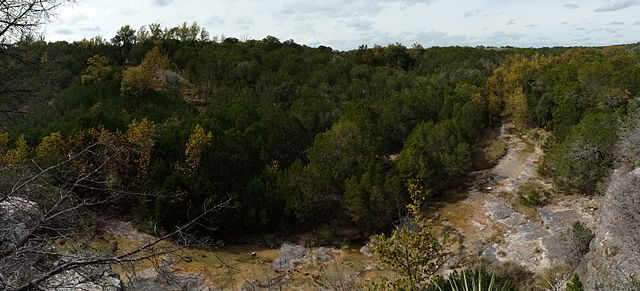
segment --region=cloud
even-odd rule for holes
[[[294,16],[300,18],[316,17],[325,18],[340,18],[358,16],[368,16],[375,15],[388,8],[388,4],[393,3],[401,4],[405,9],[419,4],[424,5],[430,5],[438,0],[347,0],[343,1],[333,0],[326,0],[324,1],[302,1],[292,2],[283,7],[281,10],[276,12],[277,15],[284,17]]]
[[[153,0],[152,3],[153,6],[159,6],[161,7],[166,6],[172,3],[175,0]]]
[[[513,33],[508,33],[500,31],[496,31],[498,32],[495,32],[489,36],[484,38],[483,42],[494,45],[498,46],[515,45],[515,42],[523,38],[524,36],[523,34]]]
[[[579,8],[579,6],[575,4],[569,3],[565,4],[564,3],[563,7],[569,9],[575,9]]]
[[[398,33],[394,33],[372,30],[368,33],[364,34],[359,34],[360,37],[353,39],[344,39],[333,42],[339,47],[344,47],[348,49],[353,48],[352,43],[366,44],[369,45],[377,44],[384,45],[398,42],[407,46],[417,43],[426,46],[471,45],[471,40],[468,36],[462,35],[451,35],[441,31],[430,30],[408,31],[403,31]]]
[[[640,21],[636,21],[632,24],[635,25],[640,25]]]
[[[285,7],[276,13],[283,17],[287,17],[292,16],[304,19],[308,19],[309,17],[322,18],[341,18],[359,15],[373,15],[382,10],[382,6],[378,2],[380,1],[374,1],[369,4],[351,0],[351,1],[338,2],[324,1],[311,1],[297,2]]]
[[[97,32],[101,31],[101,28],[97,25],[91,25],[89,26],[85,26],[80,28],[79,30],[85,32]]]
[[[54,31],[56,34],[65,35],[70,35],[74,34],[74,31],[71,30],[66,28],[60,28],[62,29],[58,29]]]
[[[606,31],[612,34],[616,34],[620,31],[618,29],[608,28],[607,27]]]
[[[638,0],[618,0],[614,1],[609,1],[604,4],[598,8],[593,11],[595,12],[608,12],[620,10],[628,8],[637,4],[638,4]]]
[[[436,0],[398,0],[396,1],[402,2],[408,5],[425,4],[429,5],[430,4],[434,2],[436,2]],[[378,1],[383,2],[383,1],[378,0]]]
[[[525,25],[525,27],[529,28],[533,28],[539,26],[536,24],[527,24],[529,25]]]
[[[361,21],[356,21],[348,23],[347,26],[348,27],[353,29],[357,32],[368,32],[372,30],[373,21],[367,20],[359,20]]]
[[[481,13],[481,10],[476,9],[476,10],[469,11],[464,14],[464,18],[468,18],[474,16],[475,16]]]
[[[578,27],[574,29],[577,31],[584,31],[588,30],[584,27]]]
[[[75,13],[73,14],[68,16],[60,17],[61,22],[68,25],[72,26],[76,26],[84,22],[91,20],[91,18],[84,14],[80,13]]]
[[[507,25],[515,25],[516,24],[515,19],[511,18],[513,19],[510,19],[507,23]]]
[[[226,22],[224,18],[215,16],[208,19],[205,24],[215,26],[221,26],[225,24]]]
[[[607,25],[624,25],[627,23],[620,21],[614,21],[612,22],[611,22]]]
[[[239,29],[244,30],[249,30],[255,24],[253,20],[247,17],[242,17],[244,18],[239,18],[234,21],[234,23]]]

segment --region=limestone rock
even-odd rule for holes
[[[283,243],[280,249],[280,255],[274,260],[272,264],[273,268],[280,272],[284,272],[293,270],[297,264],[304,262],[307,256],[307,249],[302,246],[289,243]]]

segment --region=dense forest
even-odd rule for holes
[[[197,214],[204,202],[230,199],[233,206],[211,214],[202,231],[215,227],[218,234],[237,235],[259,232],[310,231],[321,229],[350,229],[362,235],[384,230],[406,215],[407,185],[416,183],[430,199],[438,199],[465,180],[469,172],[489,166],[482,147],[492,139],[502,120],[510,119],[521,129],[542,127],[555,133],[546,146],[548,155],[541,170],[562,192],[592,195],[601,191],[612,167],[617,126],[638,109],[640,82],[639,51],[637,46],[532,49],[469,47],[427,48],[397,44],[339,52],[328,47],[314,48],[270,37],[261,40],[211,39],[205,31],[196,25],[162,29],[157,24],[136,31],[125,25],[110,42],[97,38],[70,43],[62,42],[49,43],[26,38],[0,55],[2,88],[0,138],[1,163],[16,163],[54,165],[71,153],[96,144],[103,152],[118,152],[94,163],[110,163],[108,185],[98,185],[123,192],[104,215],[126,215],[168,229]],[[87,187],[86,195],[100,195],[100,191]]]

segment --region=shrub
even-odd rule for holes
[[[578,274],[574,273],[571,279],[567,284],[566,289],[566,291],[584,291],[582,282],[581,281]]]
[[[528,194],[524,195],[526,194],[519,193],[519,199],[520,203],[528,207],[536,207],[544,205],[546,198],[544,194],[536,190],[531,190]]]
[[[490,273],[483,268],[478,268],[479,269],[464,270],[460,272],[454,272],[446,278],[438,277],[433,284],[425,289],[431,291],[475,291],[518,290],[510,283],[508,278],[498,276],[494,273]]]
[[[577,259],[582,258],[589,250],[590,241],[591,242],[595,236],[593,232],[587,227],[582,223],[578,221],[572,224],[571,234],[572,250]]]

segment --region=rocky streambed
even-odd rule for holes
[[[538,167],[544,157],[540,141],[535,141],[517,133],[511,124],[505,124],[502,128],[500,137],[507,145],[507,152],[494,168],[473,173],[475,177],[471,189],[457,197],[455,201],[447,201],[439,204],[437,216],[442,223],[450,223],[463,237],[463,257],[469,261],[483,260],[498,265],[508,263],[518,265],[536,274],[561,270],[572,270],[577,262],[572,255],[570,240],[572,224],[579,222],[593,230],[596,221],[595,214],[599,201],[583,196],[562,196],[552,195],[551,184],[537,174]],[[538,205],[524,205],[523,199],[535,191],[540,200]]]
[[[176,286],[190,290],[266,290],[283,288],[287,290],[330,290],[359,285],[380,276],[385,273],[365,247],[357,248],[348,246],[340,247],[308,247],[284,241],[277,249],[251,244],[239,244],[222,246],[212,249],[202,249],[188,248],[160,258],[156,264],[150,265],[141,264],[134,273],[118,269],[125,284],[137,290],[176,290]],[[138,231],[128,222],[112,222],[109,231],[112,235],[110,244],[122,246],[123,250],[136,244],[154,238]]]

